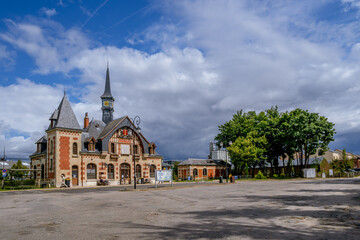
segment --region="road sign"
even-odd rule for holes
[[[3,169],[2,172],[5,173],[7,172],[7,169]]]
[[[3,169],[2,172],[2,177],[6,177],[7,175],[7,169]]]

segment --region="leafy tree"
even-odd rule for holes
[[[219,133],[215,138],[219,143],[222,142],[226,148],[230,141],[245,144],[241,153],[240,146],[227,148],[232,150],[232,160],[235,166],[235,172],[239,173],[250,165],[253,167],[255,162],[258,166],[265,166],[265,162],[264,158],[252,161],[248,158],[241,160],[241,157],[246,157],[246,151],[249,155],[252,151],[243,149],[255,147],[261,148],[262,156],[266,156],[266,160],[271,166],[273,174],[275,173],[279,174],[279,159],[282,159],[285,168],[285,158],[288,158],[286,169],[287,175],[290,175],[293,168],[291,164],[295,154],[299,152],[300,156],[298,159],[300,169],[308,166],[310,155],[315,154],[317,150],[324,151],[328,149],[328,144],[334,140],[333,136],[335,133],[334,124],[328,121],[325,117],[321,116],[317,113],[311,113],[306,110],[296,109],[290,112],[279,112],[278,107],[273,107],[265,111],[257,113],[254,111],[244,112],[241,110],[234,114],[232,119],[224,124],[219,126]],[[250,142],[265,136],[266,142],[260,146],[251,145]]]
[[[173,173],[172,171],[173,175],[173,180],[177,180],[178,174],[178,168],[179,162],[175,162],[172,169]]]
[[[17,178],[17,179],[22,178],[26,175],[26,171],[10,171],[10,174],[8,174],[12,177]],[[22,164],[21,160],[18,160],[16,164],[12,165],[11,169],[27,169],[29,168],[23,165]]]
[[[253,171],[252,172],[254,176],[256,166],[261,164],[262,161],[265,160],[265,155],[266,149],[265,147],[267,143],[265,136],[258,136],[258,133],[255,131],[249,133],[246,137],[238,137],[234,143],[229,147],[227,148],[229,152],[231,158],[234,165],[241,165],[245,167],[248,174],[248,166],[252,167]]]

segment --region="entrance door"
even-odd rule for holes
[[[73,186],[77,186],[78,184],[78,166],[72,166],[72,184]]]
[[[122,182],[123,180],[125,184],[126,183],[130,184],[131,182],[131,178],[130,165],[126,163],[122,163],[120,166],[120,175]]]

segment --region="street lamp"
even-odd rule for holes
[[[135,116],[132,120],[132,118],[129,119],[132,121],[134,127],[132,136],[133,140],[133,158],[134,174],[134,189],[136,189],[136,170],[135,153],[135,130],[139,132],[140,134],[141,128],[139,127],[141,120],[139,116]]]

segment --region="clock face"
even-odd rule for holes
[[[104,101],[104,106],[109,106],[109,101]]]

